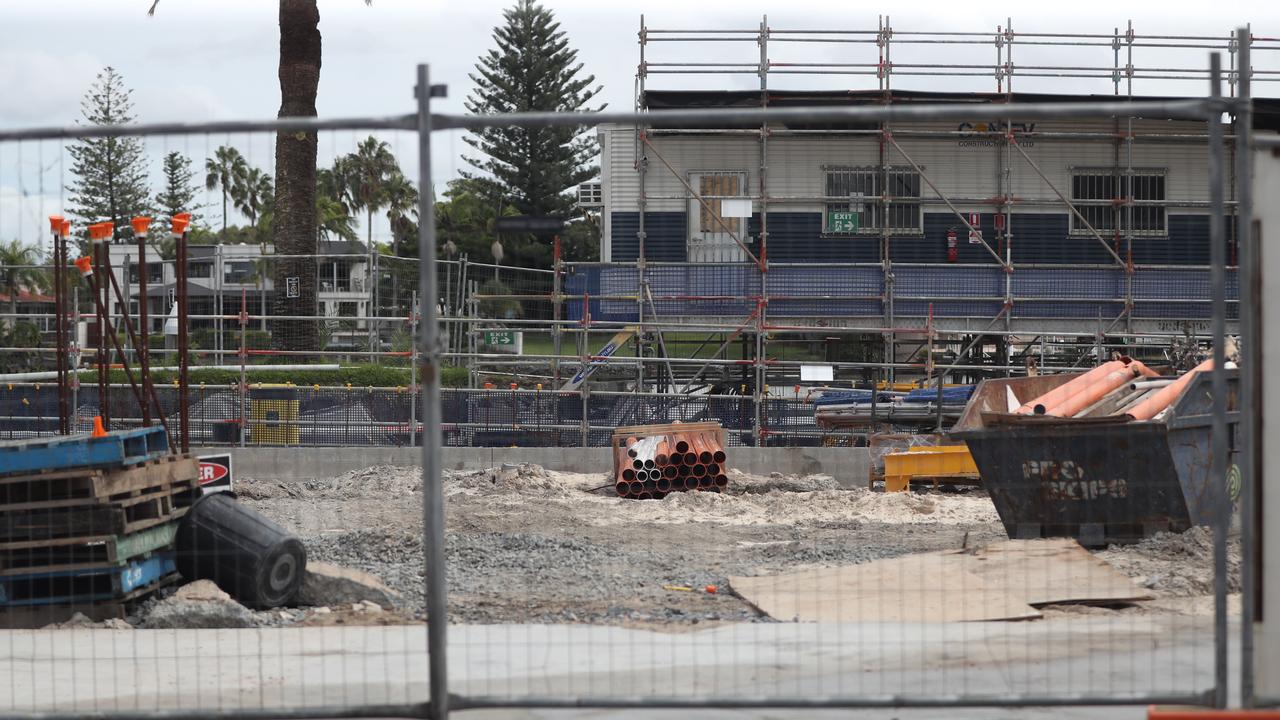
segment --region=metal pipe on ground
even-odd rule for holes
[[[705,465],[699,463],[691,466],[691,474],[693,477],[702,478],[707,474]]]
[[[672,491],[672,483],[670,479],[664,477],[656,481],[656,490],[664,493]]]
[[[668,465],[662,469],[662,474],[664,478],[671,480],[676,479],[679,475],[678,468],[672,465]]]
[[[630,482],[622,481],[615,484],[615,492],[620,496],[625,496],[629,494],[630,490]]]
[[[675,444],[675,451],[683,455],[689,451],[689,444],[687,439],[683,436],[676,436],[677,440]]]
[[[694,490],[698,488],[699,484],[698,479],[691,476],[682,478],[684,490]]]
[[[697,464],[697,454],[691,451],[683,454],[682,460],[683,464],[687,466],[692,466]]]
[[[729,481],[727,476],[723,474],[719,474],[714,477],[714,483],[717,488],[723,488],[727,487]]]
[[[636,474],[634,469],[630,468],[625,468],[622,472],[621,476],[623,480],[628,481],[628,482],[636,479]]]
[[[715,463],[711,463],[707,465],[707,474],[713,476],[721,474],[721,466]]]
[[[710,446],[705,435],[700,432],[694,436],[692,445],[697,454],[699,463],[704,465],[712,462],[713,454]]]
[[[669,444],[666,438],[661,438],[657,444],[654,461],[656,465],[661,466],[667,465],[669,461]]]
[[[644,485],[642,481],[637,480],[629,483],[629,494],[633,495],[637,495],[644,491]]]

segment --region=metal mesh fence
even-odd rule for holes
[[[0,535],[0,619],[0,664],[9,683],[0,711],[19,714],[258,713],[442,717],[454,706],[844,706],[1226,703],[1229,593],[1239,589],[1231,560],[1232,467],[1246,456],[1233,429],[1251,400],[1224,356],[1229,299],[1246,295],[1224,269],[1222,110],[1249,111],[1217,98],[1087,106],[1021,106],[1027,118],[1161,116],[1209,123],[1211,267],[1025,268],[984,263],[845,265],[809,269],[746,264],[572,264],[557,274],[454,259],[413,262],[377,253],[370,231],[365,252],[273,257],[239,244],[200,256],[207,269],[159,267],[154,289],[123,278],[124,296],[102,315],[142,319],[156,338],[153,366],[191,350],[194,377],[176,388],[166,367],[153,367],[155,388],[131,386],[125,368],[60,386],[18,375],[0,389]],[[976,130],[968,107],[782,111],[805,123],[888,123],[893,111],[964,124],[963,136],[1012,149],[1015,135],[998,124]],[[432,114],[427,68],[420,66],[417,116],[347,122],[347,126],[419,131],[421,184],[431,188],[431,127],[495,126],[509,119]],[[1118,355],[1207,318],[1216,356],[1210,369],[1196,340],[1156,362]],[[171,451],[183,444],[230,452],[240,466],[236,498],[202,487],[212,463]],[[122,365],[146,356],[113,325],[100,325]],[[288,119],[252,126],[307,135],[321,124]],[[771,123],[750,110],[735,118],[692,113],[689,122]],[[429,197],[420,202],[422,248],[435,242]],[[892,35],[885,27],[852,40],[884,47]],[[187,308],[169,333],[171,288]],[[72,435],[50,422],[69,399]],[[577,126],[589,118],[539,117],[519,121]],[[804,379],[819,364],[831,379]],[[906,156],[883,124],[880,137]],[[1172,324],[1152,335],[1143,321]]]

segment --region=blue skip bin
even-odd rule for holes
[[[88,434],[35,438],[0,443],[0,476],[84,467],[101,467],[134,465],[160,456],[169,451],[168,438],[162,426],[109,432],[106,436],[95,438]]]

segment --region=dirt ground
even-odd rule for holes
[[[857,563],[908,553],[974,546],[1006,538],[991,502],[981,489],[886,494],[861,488],[841,489],[831,476],[751,476],[732,470],[726,493],[673,493],[661,500],[617,499],[606,475],[549,472],[530,464],[483,471],[446,473],[447,549],[451,620],[470,623],[524,623],[579,622],[674,629],[724,622],[771,621],[727,589],[729,575],[756,575]],[[404,617],[423,618],[422,495],[418,469],[373,467],[327,480],[303,482],[246,479],[236,488],[242,500],[302,536],[310,557],[368,570],[405,595]],[[1151,604],[1113,608],[1050,608],[1047,617],[1069,617],[1082,613],[1201,613],[1212,607],[1209,532],[1197,529],[1179,536],[1159,536],[1133,546],[1109,548],[1096,553],[1158,596]]]

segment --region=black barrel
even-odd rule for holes
[[[209,579],[245,605],[260,608],[278,607],[291,601],[301,584],[306,563],[305,549],[299,539],[251,508],[244,506],[225,493],[215,493],[203,497],[190,508],[179,528],[176,539],[178,571],[188,580]]]

